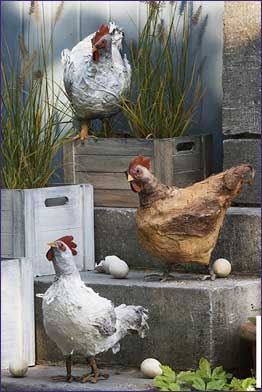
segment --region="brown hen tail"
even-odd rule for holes
[[[255,171],[253,167],[249,164],[243,164],[236,167],[231,168],[224,172],[225,173],[224,178],[224,183],[226,187],[229,191],[233,191],[234,196],[233,197],[237,195],[241,189],[244,183],[245,184],[251,184],[253,179],[255,175]]]

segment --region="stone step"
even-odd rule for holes
[[[161,267],[159,261],[148,254],[139,246],[135,221],[136,208],[104,208],[95,208],[95,257],[98,262],[106,256],[115,254],[127,262],[131,268],[157,268]],[[259,272],[261,267],[260,260],[261,234],[261,213],[260,208],[248,208],[230,207],[227,212],[222,229],[221,229],[218,241],[212,255],[212,260],[222,257],[228,259],[232,264],[232,270],[236,272]],[[203,267],[194,263],[185,265],[183,269],[190,271],[202,271]]]
[[[210,360],[213,366],[222,365],[227,369],[248,368],[252,367],[252,357],[246,342],[241,340],[239,336],[239,327],[251,314],[251,304],[260,307],[260,277],[231,276],[225,279],[218,278],[214,281],[200,281],[200,274],[182,273],[176,273],[176,280],[168,282],[154,282],[144,281],[144,272],[130,271],[127,279],[115,279],[108,275],[95,272],[82,272],[82,278],[87,285],[91,287],[101,295],[113,301],[116,306],[122,303],[129,304],[141,305],[149,310],[149,323],[150,329],[147,337],[141,339],[136,335],[127,336],[122,340],[120,352],[115,355],[109,352],[98,357],[99,363],[108,366],[133,366],[138,367],[143,360],[148,357],[157,358],[162,364],[166,364],[178,370],[183,370],[196,367],[200,358],[204,357]],[[56,363],[64,358],[56,346],[45,334],[42,321],[41,299],[36,297],[36,353],[38,361],[50,361]],[[46,276],[35,279],[35,293],[44,293],[53,281],[54,276]],[[84,358],[76,357],[77,363],[85,362]]]
[[[7,370],[3,371],[1,375],[1,391],[84,391],[143,391],[152,388],[152,380],[143,378],[141,372],[137,369],[109,368],[103,369],[104,372],[109,374],[109,378],[106,380],[100,380],[96,384],[75,382],[69,383],[58,381],[54,381],[50,379],[53,376],[65,374],[65,366],[55,366],[37,365],[37,366],[29,368],[26,377],[22,378],[15,378],[11,376]],[[87,372],[87,368],[79,365],[72,365],[72,374],[75,376],[80,376]]]

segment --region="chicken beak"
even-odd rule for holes
[[[92,53],[94,53],[98,50],[97,49],[94,45],[92,48]]]
[[[130,182],[134,180],[134,178],[129,174],[128,173],[127,181]]]
[[[48,246],[52,247],[56,247],[56,246],[55,242],[51,242],[47,244]]]

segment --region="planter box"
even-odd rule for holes
[[[93,189],[92,185],[86,184],[81,185],[61,186],[46,188],[19,190],[14,190],[4,189],[1,193],[1,238],[2,256],[11,258],[22,257],[30,258],[32,261],[34,276],[53,274],[54,271],[52,263],[48,262],[45,256],[48,249],[47,243],[57,239],[65,235],[73,235],[78,247],[78,253],[75,260],[79,270],[88,270],[94,268],[94,229],[93,206]]]
[[[35,363],[35,331],[34,308],[34,287],[32,265],[31,260],[24,258],[18,259],[2,259],[1,262],[1,369],[8,368],[10,361],[18,357],[23,357],[32,367]]]
[[[211,174],[211,135],[203,136],[188,136],[169,139],[135,139],[129,138],[89,139],[83,144],[79,141],[64,143],[64,179],[65,183],[79,183],[88,182],[94,185],[94,198],[95,206],[122,207],[134,207],[138,206],[138,196],[132,192],[126,178],[125,172],[128,167],[130,160],[137,155],[143,155],[151,158],[151,164],[153,173],[164,183],[168,185],[174,184],[181,187],[186,186],[202,179]]]

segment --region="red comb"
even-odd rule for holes
[[[76,255],[77,253],[78,252],[74,249],[77,247],[77,244],[73,242],[73,236],[65,236],[60,238],[59,237],[58,241],[61,241],[65,243],[70,249],[73,255]]]
[[[143,156],[138,156],[134,158],[133,158],[130,163],[129,166],[129,170],[133,167],[137,165],[141,165],[145,167],[149,170],[150,168],[150,158],[147,158]]]
[[[74,257],[77,253],[78,252],[74,249],[77,247],[77,244],[73,242],[73,236],[65,236],[60,238],[56,241],[61,241],[65,243],[70,249]],[[52,261],[54,257],[53,250],[51,247],[46,254],[47,259],[50,261]]]
[[[104,35],[109,34],[109,29],[108,25],[102,24],[99,29],[95,34],[93,38],[92,39],[92,43],[93,45],[99,41]]]

